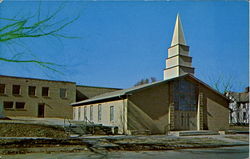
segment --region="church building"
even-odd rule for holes
[[[76,102],[71,104],[73,107],[73,119],[80,121],[90,121],[96,124],[101,124],[107,126],[113,126],[118,127],[118,132],[121,134],[133,134],[137,133],[158,134],[166,134],[170,131],[179,130],[214,130],[212,131],[226,130],[229,125],[228,121],[229,111],[228,105],[229,101],[224,95],[218,92],[194,76],[194,69],[192,66],[192,57],[189,56],[189,47],[186,43],[179,14],[177,16],[171,45],[168,51],[168,57],[166,60],[166,67],[164,70],[164,80],[148,84],[138,86],[130,88],[102,94],[83,101]]]

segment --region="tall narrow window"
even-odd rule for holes
[[[110,106],[110,121],[114,121],[114,106]]]
[[[246,120],[247,118],[247,113],[245,112],[243,112],[243,120]]]
[[[13,85],[12,90],[12,94],[15,95],[20,95],[20,85]]]
[[[16,102],[16,109],[24,109],[25,107],[25,103],[23,102]]]
[[[74,107],[73,111],[74,109],[74,120],[78,120],[78,108],[76,107]]]
[[[73,108],[73,120],[75,120],[75,108]]]
[[[88,107],[84,106],[84,120],[87,120],[87,108]]]
[[[237,116],[236,119],[237,117],[237,122],[240,122],[240,114],[241,113],[237,112]]]
[[[78,107],[78,119],[80,122],[81,118],[81,107]]]
[[[61,99],[66,98],[67,92],[66,94],[66,89],[64,88],[60,88],[60,98],[63,98]]]
[[[4,101],[6,102],[3,102],[4,108],[7,109],[13,109],[13,102],[8,101]]]
[[[102,108],[100,103],[98,106],[98,121],[101,121],[102,109],[100,108]]]
[[[5,94],[5,84],[0,84],[0,94]]]
[[[90,109],[90,119],[92,122],[93,118],[93,106],[91,104]]]
[[[49,87],[42,87],[42,96],[48,97],[49,95]]]
[[[35,96],[36,94],[36,87],[34,86],[29,86],[28,88],[28,92],[29,96]]]

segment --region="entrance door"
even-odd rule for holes
[[[43,119],[44,115],[45,105],[44,103],[40,103],[39,105],[38,103],[38,117],[42,117]]]
[[[175,129],[178,130],[196,130],[196,112],[194,111],[175,111]]]

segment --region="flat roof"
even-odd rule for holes
[[[66,81],[54,80],[42,79],[36,78],[24,77],[10,76],[4,75],[0,75],[0,79],[2,77],[9,78],[18,79],[22,79],[37,80],[42,81],[55,82],[70,83],[76,84],[74,83],[76,82]]]

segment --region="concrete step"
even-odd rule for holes
[[[199,131],[171,131],[170,130],[169,135],[178,136],[191,136],[206,135],[220,135],[220,133],[215,131],[203,130]]]
[[[249,134],[249,131],[245,130],[228,130],[227,129],[226,134]]]

